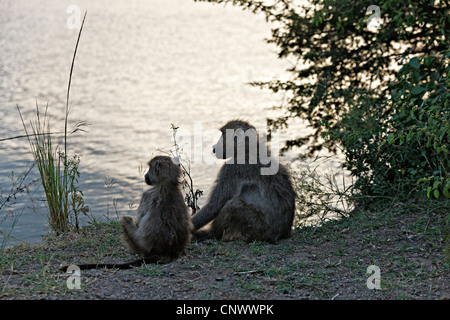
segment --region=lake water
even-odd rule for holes
[[[0,0],[0,139],[24,134],[16,105],[19,105],[26,121],[33,119],[36,100],[42,109],[48,102],[52,131],[62,131],[68,78],[78,30],[68,28],[67,21],[72,15],[66,12],[70,5],[79,6],[82,15],[88,11],[77,54],[72,81],[69,123],[71,129],[79,120],[88,122],[87,132],[78,132],[69,137],[69,154],[80,155],[80,186],[92,214],[100,219],[107,217],[114,219],[123,214],[133,213],[143,192],[146,188],[139,167],[146,164],[157,149],[168,150],[172,147],[171,122],[186,132],[194,132],[194,126],[201,124],[203,135],[201,143],[205,159],[210,156],[211,145],[219,138],[218,128],[231,118],[243,117],[262,130],[271,111],[267,109],[279,104],[283,97],[249,86],[247,82],[284,78],[290,63],[277,58],[275,46],[267,44],[264,39],[270,37],[270,27],[262,16],[243,11],[237,7],[198,3],[188,0],[71,1],[46,1]],[[32,195],[20,195],[12,208],[15,214],[22,213],[11,233],[15,238],[35,242],[47,231],[46,212],[42,188],[37,183],[32,189]],[[32,157],[27,139],[0,141],[0,184],[3,194],[7,194],[11,184],[10,175],[23,173]],[[204,203],[220,164],[193,164],[191,171],[196,187],[206,191],[199,204]],[[0,232],[9,233],[13,221],[6,208],[0,214]],[[38,177],[35,167],[25,181]],[[292,128],[300,132],[306,129],[299,125]],[[292,135],[292,131],[283,133],[281,138]]]
[[[0,6],[0,139],[24,134],[16,105],[20,106],[26,120],[32,119],[36,100],[43,110],[48,101],[52,129],[60,132],[63,128],[64,107],[71,60],[78,31],[67,26],[74,12],[66,12],[70,5],[77,5],[83,14],[88,11],[77,55],[72,82],[69,125],[71,129],[79,120],[88,122],[87,133],[79,132],[69,137],[69,154],[79,154],[81,161],[81,173],[80,186],[84,193],[86,202],[95,216],[116,218],[116,208],[119,215],[133,212],[145,187],[139,166],[144,165],[157,149],[168,150],[172,147],[171,122],[188,132],[194,132],[194,120],[201,124],[205,137],[201,144],[206,151],[218,136],[217,128],[232,117],[244,117],[257,126],[264,127],[268,108],[279,103],[281,98],[247,85],[249,81],[274,79],[282,77],[288,64],[276,58],[276,48],[267,44],[263,39],[270,36],[270,27],[262,17],[231,6],[221,6],[184,0],[151,0],[110,2],[104,1],[2,1]],[[12,235],[25,241],[38,241],[47,228],[42,188],[32,187],[32,195],[20,195],[13,209],[16,214],[23,212],[12,231]],[[28,163],[32,158],[26,138],[0,142],[0,178],[3,194],[7,194],[11,181],[8,177],[13,170],[16,176],[24,172]],[[215,164],[198,164],[191,167],[196,187],[205,191],[204,202],[219,165]],[[1,232],[10,232],[12,219],[8,217],[0,226]],[[33,169],[26,182],[37,177],[37,170]],[[1,210],[0,219],[4,218],[9,210]],[[106,187],[113,180],[113,186]]]

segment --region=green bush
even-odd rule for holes
[[[397,147],[403,153],[402,157],[406,159],[405,168],[398,168],[401,174],[412,180],[417,178],[417,183],[422,185],[426,191],[428,198],[433,197],[438,198],[442,195],[450,199],[450,178],[450,164],[448,154],[450,147],[449,133],[450,129],[450,109],[449,100],[450,68],[449,63],[450,51],[448,50],[441,55],[411,59],[399,72],[399,80],[394,89],[392,102],[394,110],[398,106],[398,118],[394,117],[391,121],[393,128],[391,136],[387,138],[389,145]]]
[[[450,128],[449,83],[450,68],[449,63],[450,53],[447,49],[441,54],[412,59],[402,67],[391,84],[392,96],[380,104],[369,98],[362,99],[344,116],[336,131],[328,131],[324,136],[342,142],[347,159],[346,165],[357,178],[355,186],[364,194],[379,195],[391,195],[395,192],[408,197],[417,185],[421,185],[429,198],[450,197],[449,161],[448,152],[450,148],[449,136]]]
[[[393,191],[406,197],[414,188],[418,190],[417,182],[424,187],[430,197],[448,195],[448,160],[446,155],[448,148],[448,114],[448,57],[450,30],[450,7],[448,1],[408,0],[353,1],[349,0],[314,0],[303,2],[288,0],[261,1],[253,0],[202,0],[217,3],[232,3],[252,12],[263,14],[268,22],[272,23],[272,34],[268,41],[278,47],[278,57],[296,62],[288,69],[290,80],[254,81],[253,85],[285,94],[278,117],[267,119],[269,130],[287,128],[294,118],[306,120],[313,132],[306,135],[300,133],[287,140],[282,151],[305,145],[309,156],[325,148],[333,152],[341,147],[347,158],[347,165],[357,179],[355,187],[364,194],[377,195],[392,195]],[[376,31],[369,27],[369,21],[378,21],[379,25]],[[394,65],[400,59],[404,67],[398,72]]]

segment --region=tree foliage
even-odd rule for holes
[[[308,145],[309,155],[324,148],[334,151],[341,146],[347,158],[346,165],[358,179],[359,185],[364,192],[380,194],[392,191],[384,187],[415,183],[419,178],[421,183],[432,182],[432,192],[448,182],[448,126],[438,119],[448,119],[448,57],[450,27],[449,0],[385,0],[377,1],[323,0],[296,1],[288,0],[261,1],[249,0],[208,0],[217,3],[232,3],[252,12],[264,14],[267,21],[272,23],[272,37],[267,41],[277,45],[279,58],[288,58],[298,62],[289,70],[291,77],[286,81],[257,82],[252,84],[277,92],[282,90],[288,98],[280,108],[282,112],[276,119],[267,119],[269,130],[287,128],[294,117],[306,120],[315,132],[306,136],[297,136],[287,141],[284,150],[304,145]],[[374,18],[379,24],[377,29],[370,28]],[[411,156],[415,158],[412,164],[408,166]]]
[[[339,141],[345,150],[347,167],[356,178],[355,188],[365,194],[378,195],[396,194],[406,196],[419,184],[423,186],[428,197],[438,198],[441,196],[450,197],[449,191],[450,183],[450,164],[448,154],[450,147],[450,111],[449,100],[450,51],[420,59],[415,57],[403,66],[389,86],[392,93],[391,98],[380,102],[373,99],[362,99],[344,115],[336,130],[327,133],[326,137],[335,141]]]
[[[286,105],[282,106],[285,113],[276,119],[268,119],[268,123],[271,128],[281,128],[289,126],[289,120],[297,117],[308,120],[309,124],[316,130],[312,136],[294,138],[286,143],[286,149],[312,142],[309,149],[313,152],[325,146],[332,150],[337,146],[335,141],[323,141],[320,137],[322,132],[332,130],[342,118],[343,113],[350,109],[360,97],[371,96],[382,99],[389,95],[388,82],[394,79],[396,70],[392,63],[405,56],[436,53],[447,48],[450,29],[449,1],[420,1],[387,0],[378,2],[382,23],[377,33],[368,29],[367,22],[375,13],[366,10],[372,5],[374,1],[326,0],[311,0],[298,5],[292,0],[278,0],[268,5],[266,1],[238,0],[208,0],[217,3],[231,3],[253,11],[264,13],[268,22],[273,22],[272,38],[267,41],[275,44],[279,47],[278,58],[293,57],[298,62],[290,71],[292,76],[290,81],[275,81],[254,83],[277,92],[282,90],[288,93],[290,98]]]

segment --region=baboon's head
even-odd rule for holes
[[[145,182],[149,185],[153,186],[162,182],[167,182],[175,185],[179,183],[181,172],[179,165],[175,164],[170,157],[166,156],[156,156],[150,160],[148,164],[149,168],[148,172],[145,175]]]
[[[218,159],[227,159],[233,157],[239,159],[240,155],[244,159],[248,159],[248,155],[251,154],[257,155],[258,150],[258,135],[254,126],[243,120],[231,120],[224,125],[220,130],[222,134],[217,143],[213,147],[213,151]]]

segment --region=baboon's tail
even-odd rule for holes
[[[129,269],[134,266],[139,266],[144,263],[148,264],[159,263],[164,263],[165,260],[161,256],[157,255],[153,255],[145,258],[142,258],[123,263],[97,263],[77,264],[76,265],[80,270],[84,270],[102,268],[106,268],[110,269],[114,268],[119,269]],[[66,272],[69,267],[76,264],[66,264],[59,266],[59,270]]]

